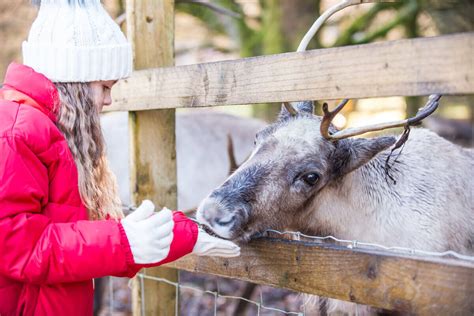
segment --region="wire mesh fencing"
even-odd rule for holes
[[[166,284],[175,289],[176,299],[175,315],[201,315],[205,316],[228,315],[319,315],[319,308],[315,298],[299,293],[283,289],[253,284],[248,282],[195,273],[180,271],[179,282],[174,282],[166,279],[150,276],[140,272],[137,276],[142,294],[145,289],[144,284],[146,280]],[[129,286],[129,279],[125,278],[108,277],[102,279],[103,284],[102,292],[102,299],[95,315],[104,316],[110,315],[119,316],[132,315],[131,298],[131,290]],[[146,301],[142,300],[142,311],[146,306]]]

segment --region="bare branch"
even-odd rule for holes
[[[415,1],[411,1],[406,4],[399,12],[397,16],[386,24],[375,30],[365,35],[365,36],[358,40],[353,41],[353,44],[363,44],[368,43],[376,39],[382,37],[386,37],[387,33],[399,25],[404,23],[417,14],[420,9],[418,3]]]
[[[174,2],[179,3],[189,3],[201,5],[207,7],[212,10],[218,13],[230,16],[234,18],[240,18],[243,16],[240,14],[232,11],[225,8],[209,2],[205,0],[177,0]],[[115,22],[120,26],[126,21],[126,14],[124,13],[115,18]]]
[[[369,3],[390,2],[394,2],[397,0],[344,0],[331,7],[322,14],[318,18],[311,27],[309,31],[305,35],[300,43],[298,47],[297,52],[305,51],[310,41],[318,31],[327,19],[337,12],[349,6],[356,5],[364,3]]]
[[[179,3],[190,3],[204,6],[218,13],[226,15],[237,19],[242,18],[242,14],[235,12],[223,7],[205,0],[177,0],[174,2]]]
[[[366,29],[372,23],[374,19],[380,12],[394,6],[388,6],[382,3],[378,3],[373,6],[369,10],[358,17],[344,30],[340,34],[332,46],[332,47],[348,45],[354,43],[352,38],[354,34],[361,31]]]

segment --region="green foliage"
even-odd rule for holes
[[[217,34],[226,34],[238,42],[241,56],[246,57],[267,54],[274,54],[296,49],[297,43],[291,43],[285,36],[285,31],[282,25],[288,18],[283,11],[284,0],[258,0],[263,12],[257,20],[259,28],[251,28],[240,4],[233,0],[214,0],[213,4],[240,14],[239,18],[224,15],[196,3],[183,2],[176,3],[176,10],[193,15],[205,23],[209,29]],[[354,19],[345,29],[341,31],[339,36],[332,46],[340,46],[367,43],[386,36],[394,28],[401,25],[405,27],[408,37],[416,37],[416,18],[420,10],[420,0],[404,0],[394,3],[380,3],[373,5],[370,9]],[[381,12],[397,10],[396,17],[374,30],[368,30]],[[312,12],[307,12],[306,15],[312,15],[315,20],[319,14],[319,1],[316,1],[317,8]],[[306,5],[305,1],[291,2],[295,7]],[[320,43],[313,43],[311,47],[321,47]],[[298,14],[306,13],[303,8]],[[308,22],[306,28],[310,28]],[[296,29],[300,32],[305,30]]]
[[[261,40],[259,33],[255,31],[248,26],[241,6],[233,0],[217,0],[213,2],[216,6],[227,9],[240,15],[238,18],[224,15],[212,10],[208,7],[200,5],[196,3],[176,2],[176,10],[190,14],[196,17],[206,24],[211,31],[217,34],[226,34],[228,35],[239,43],[240,51],[240,55],[243,57],[248,57],[257,55],[259,53]]]
[[[249,18],[244,16],[244,11],[240,4],[234,0],[212,0],[213,4],[240,14],[239,18],[223,15],[197,3],[179,3],[183,2],[192,2],[192,0],[176,0],[176,10],[193,15],[205,23],[211,31],[217,34],[225,34],[238,43],[240,57],[247,57],[280,53],[295,50],[306,31],[319,15],[320,0],[258,0],[262,13],[249,24]],[[366,11],[359,15],[354,17],[347,15],[337,38],[329,47],[369,43],[386,37],[393,29],[398,28],[403,30],[407,38],[419,37],[418,18],[421,12],[426,12],[432,17],[436,26],[441,33],[472,31],[474,27],[474,21],[472,15],[474,4],[471,0],[401,0],[393,3],[378,3],[373,5]],[[273,105],[261,105],[254,108],[256,116],[271,121],[278,111],[279,106]],[[420,97],[411,97],[406,99],[408,115],[416,112],[420,104]],[[322,47],[316,36],[310,44],[309,49]],[[381,21],[380,16],[388,12],[393,12],[392,17],[386,21]]]

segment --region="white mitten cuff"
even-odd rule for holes
[[[151,201],[145,200],[135,211],[123,219],[121,223],[128,239],[135,263],[140,264],[150,264],[160,262],[168,256],[170,250],[170,246],[173,239],[173,232],[174,224],[172,212],[168,209],[164,209],[154,214],[155,207]]]
[[[240,255],[240,247],[233,242],[215,237],[208,234],[203,229],[199,228],[197,241],[193,249],[192,253],[201,256],[206,256],[229,257],[235,257]]]

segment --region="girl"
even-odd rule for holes
[[[118,27],[102,7],[99,0],[42,0],[38,15],[22,48],[24,65],[13,63],[9,66],[0,95],[0,315],[92,315],[93,278],[110,275],[133,277],[140,268],[160,265],[190,253],[229,257],[239,255],[240,248],[231,242],[215,238],[198,229],[196,224],[185,217],[182,213],[165,210],[155,213],[153,202],[146,201],[132,214],[123,219],[116,182],[107,165],[103,139],[99,123],[99,113],[102,108],[111,104],[110,90],[116,81],[130,75],[132,68],[132,56],[131,47]]]

